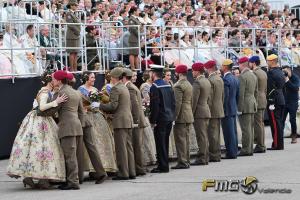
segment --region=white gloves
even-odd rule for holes
[[[99,108],[100,104],[99,102],[92,102],[91,104],[91,108],[95,109],[93,108]]]
[[[273,104],[269,106],[269,110],[275,110],[275,104],[274,106]]]
[[[138,124],[133,124],[133,128],[138,128]]]
[[[238,110],[237,115],[242,115],[242,112],[239,112]]]

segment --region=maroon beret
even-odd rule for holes
[[[204,69],[204,64],[199,62],[198,63],[194,63],[192,66],[192,70],[195,71],[200,71]]]
[[[186,65],[180,64],[176,66],[175,71],[177,73],[187,73],[188,69],[188,67]]]
[[[53,77],[57,80],[62,80],[67,78],[67,72],[62,70],[60,70],[56,71],[53,75]]]
[[[74,76],[72,73],[67,72],[67,77],[65,77],[69,80],[73,80]]]
[[[249,61],[248,57],[242,57],[238,60],[238,64],[241,64]]]
[[[207,61],[204,65],[204,66],[206,69],[210,69],[216,67],[216,62],[214,60],[211,60]]]

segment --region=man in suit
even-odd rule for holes
[[[187,75],[188,69],[186,65],[178,65],[175,69],[175,74],[178,79],[176,83],[173,88],[174,89],[175,99],[176,104],[175,105],[175,123],[173,131],[174,131],[174,136],[177,154],[177,165],[170,168],[173,169],[186,169],[190,167],[189,134],[190,133],[192,124],[194,121],[192,110],[192,86],[187,79]]]
[[[169,148],[169,138],[170,132],[172,128],[172,122],[174,121],[175,101],[174,93],[171,86],[162,79],[164,66],[155,65],[150,65],[151,69],[150,73],[153,83],[150,89],[150,115],[149,120],[151,125],[154,129],[154,134],[156,146],[157,156],[157,160],[158,166],[150,171],[152,173],[165,173],[169,172],[169,164],[168,160]]]
[[[59,187],[60,189],[65,190],[75,190],[80,189],[78,183],[78,163],[82,159],[79,157],[82,144],[82,137],[83,133],[82,128],[82,124],[84,115],[82,101],[79,93],[67,84],[67,80],[68,76],[67,72],[59,70],[53,74],[53,85],[59,89],[57,93],[59,95],[65,94],[68,98],[67,102],[61,104],[58,108],[59,123],[58,124],[58,135],[62,149],[64,154],[66,167],[66,178],[67,182]]]
[[[130,18],[129,19],[128,24],[130,25],[129,30],[130,33],[128,43],[129,41],[129,47],[133,49],[130,49],[129,52],[129,60],[131,68],[132,69],[138,69],[139,65],[139,61],[138,57],[139,53],[139,30],[137,26],[135,25],[140,25],[140,23],[138,19],[139,13],[139,9],[136,7],[131,7],[129,11]]]
[[[117,176],[112,179],[115,180],[122,180],[135,179],[136,175],[135,166],[134,156],[132,142],[132,135],[133,121],[131,111],[130,95],[128,90],[122,81],[124,74],[123,68],[117,67],[112,70],[110,74],[111,78],[111,82],[113,86],[110,93],[110,102],[106,104],[100,104],[100,109],[104,111],[113,113],[113,117],[112,124],[114,131],[114,139],[115,143],[117,164],[119,171]]]
[[[76,11],[78,7],[78,3],[77,0],[70,0],[68,6],[69,6],[69,10],[66,14],[66,22],[69,23],[75,23],[77,24],[69,24],[67,25],[66,42],[67,52],[70,53],[69,58],[69,65],[71,69],[71,71],[77,71],[77,54],[79,51],[79,49],[72,49],[72,47],[78,48],[79,46],[80,48],[80,37],[81,27],[78,23],[80,23],[80,19],[76,16],[75,11]]]
[[[265,153],[266,149],[265,142],[265,136],[264,119],[264,115],[267,104],[266,96],[267,90],[267,76],[266,72],[261,69],[260,66],[260,61],[259,56],[252,56],[249,60],[249,66],[252,71],[256,75],[258,84],[258,90],[256,94],[255,93],[255,97],[257,101],[257,111],[254,115],[254,140],[256,143],[256,145],[253,152],[256,153]]]
[[[221,158],[220,139],[220,132],[221,120],[224,116],[224,110],[223,106],[224,102],[224,84],[222,79],[217,73],[217,69],[216,62],[212,60],[210,60],[204,64],[204,66],[207,70],[209,75],[208,78],[211,84],[211,91],[209,101],[209,106],[211,114],[211,118],[210,118],[208,127],[209,133],[208,132],[209,148],[209,161],[212,162],[220,162]]]
[[[199,149],[197,155],[196,160],[190,165],[207,165],[209,161],[209,153],[208,130],[208,126],[211,115],[208,103],[211,90],[211,85],[209,81],[205,76],[205,71],[204,64],[200,63],[194,63],[192,66],[192,71],[194,79],[193,86],[192,112],[194,117],[194,127],[196,134],[197,144]]]
[[[284,150],[283,128],[284,130],[283,122],[284,112],[285,100],[283,92],[283,89],[285,85],[285,78],[284,74],[278,65],[278,55],[272,54],[267,57],[267,61],[269,70],[267,74],[268,78],[267,85],[267,106],[271,129],[273,140],[271,148],[266,148],[269,150]]]
[[[239,96],[239,83],[237,79],[231,72],[233,64],[233,60],[227,59],[223,62],[221,70],[223,75],[224,87],[224,113],[225,117],[222,120],[222,127],[224,138],[226,149],[226,155],[223,159],[236,159],[238,151],[237,126],[236,128],[236,126],[237,104]]]
[[[250,71],[249,66],[249,61],[247,57],[241,57],[238,62],[241,73],[239,77],[240,87],[239,92],[238,109],[239,115],[240,113],[239,119],[241,127],[242,133],[242,148],[238,156],[253,156],[254,128],[254,115],[257,111],[257,104],[255,96],[258,90],[257,79],[253,72]]]
[[[286,81],[284,89],[285,102],[286,102],[284,111],[283,124],[284,126],[286,119],[288,113],[289,115],[291,127],[291,135],[292,139],[291,143],[297,143],[297,132],[296,115],[298,107],[298,103],[299,95],[298,97],[299,87],[299,78],[296,74],[292,72],[292,69],[288,66],[283,66],[283,71],[285,75],[285,81]]]
[[[129,69],[124,69],[125,76],[123,78],[123,82],[129,91],[130,94],[131,110],[134,126],[132,133],[134,157],[135,161],[136,175],[138,176],[142,176],[146,174],[145,171],[144,167],[143,146],[143,130],[146,126],[146,123],[143,109],[142,104],[142,99],[140,90],[131,82],[133,76],[133,72]]]

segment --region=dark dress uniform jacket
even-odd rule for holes
[[[285,105],[285,99],[283,94],[283,90],[285,83],[285,78],[283,73],[279,67],[275,67],[277,68],[270,69],[267,74],[268,75],[267,94],[268,103],[270,104],[281,105]]]
[[[224,83],[224,112],[225,116],[236,116],[237,114],[237,104],[239,96],[239,82],[237,78],[230,73],[229,73],[225,75],[223,79]]]
[[[154,82],[150,89],[150,111],[151,111],[150,115],[149,120],[151,124],[155,124],[159,121],[163,121],[167,122],[174,121],[175,117],[175,100],[174,93],[171,86],[163,80],[159,79],[155,81]]]
[[[292,75],[289,80],[289,81],[285,83],[284,93],[286,106],[288,107],[290,105],[298,105],[298,93],[300,84],[299,79],[299,78],[296,74],[292,74]]]

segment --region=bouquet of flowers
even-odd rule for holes
[[[88,96],[90,100],[90,102],[99,102],[101,99],[103,94],[101,92],[95,91],[97,92],[94,91],[92,92],[90,92]]]
[[[143,110],[146,117],[150,116],[150,103],[148,102],[143,102]]]

